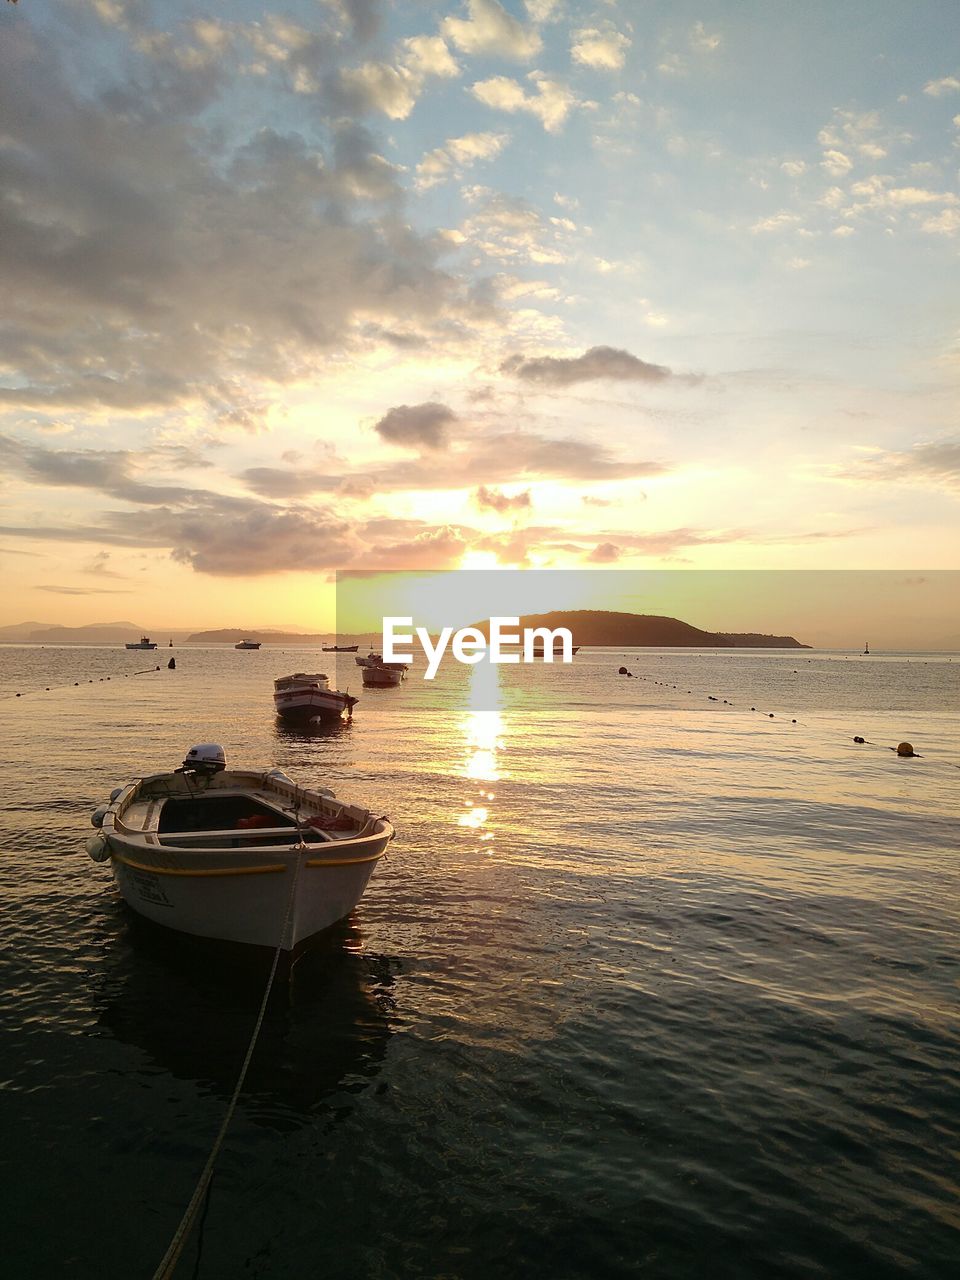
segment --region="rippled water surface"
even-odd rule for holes
[[[391,816],[399,835],[352,919],[298,966],[271,1004],[203,1217],[176,1274],[203,1277],[810,1277],[951,1277],[960,1270],[958,835],[960,831],[960,659],[933,655],[852,656],[799,652],[581,651],[571,668],[446,669],[432,686],[413,675],[400,689],[362,690],[352,657],[276,651],[180,650],[153,653],[0,647],[0,719],[5,760],[0,837],[4,860],[2,1081],[6,1275],[123,1278],[152,1275],[190,1198],[235,1084],[262,993],[262,976],[142,929],[83,850],[91,810],[126,778],[175,766],[194,742],[221,741],[232,765],[274,766]],[[352,723],[322,734],[288,732],[272,718],[271,679],[305,666],[362,695]],[[921,756],[902,760],[890,748],[906,738]]]

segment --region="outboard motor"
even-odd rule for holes
[[[189,750],[181,766],[175,772],[189,773],[203,777],[211,777],[216,773],[225,769],[225,754],[221,745],[211,743],[195,745]]]

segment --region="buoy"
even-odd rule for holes
[[[853,741],[858,744],[865,744],[865,739],[861,736],[854,736]]]
[[[756,711],[756,707],[754,706],[752,706],[751,709],[751,711]]]
[[[769,718],[774,718],[774,713],[767,713],[769,714]]]
[[[620,666],[617,674],[624,675],[629,674],[627,668],[624,666]]]
[[[901,757],[912,757],[917,753],[915,753],[911,743],[907,742],[900,742],[896,749],[897,755]]]
[[[106,861],[109,857],[109,843],[103,833],[98,831],[86,841],[86,850],[91,859],[98,862]]]

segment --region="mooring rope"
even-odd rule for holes
[[[278,945],[275,950],[268,978],[254,1027],[233,1093],[214,1143],[187,1208],[162,1260],[153,1275],[152,1280],[167,1280],[172,1277],[210,1184],[215,1165],[234,1114],[261,1030],[291,918],[303,858],[298,856]],[[306,846],[302,840],[297,849],[298,855]]]

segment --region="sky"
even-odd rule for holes
[[[20,0],[0,8],[0,623],[134,620],[145,627],[330,624],[336,569],[945,570],[958,566],[960,311],[960,27],[955,0],[847,0],[836,3],[522,0],[299,0],[195,4],[171,0]],[[760,617],[697,619],[716,629],[765,629]]]

